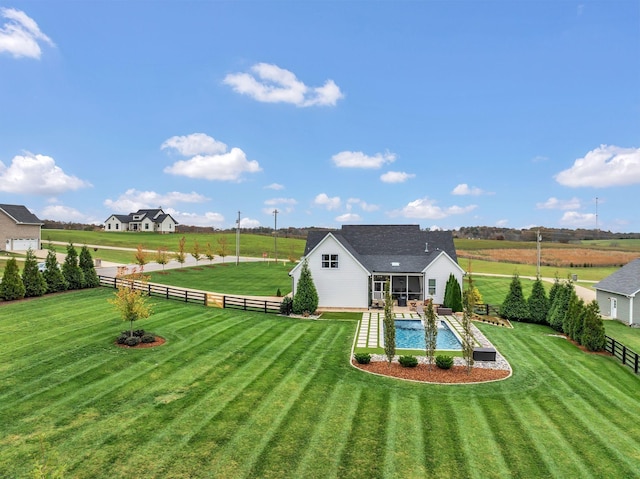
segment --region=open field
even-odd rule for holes
[[[111,344],[117,333],[125,327],[106,300],[114,292],[101,288],[0,305],[0,477],[28,477],[34,467],[46,461],[49,471],[66,466],[68,478],[322,477],[557,478],[640,477],[640,413],[636,405],[640,392],[640,379],[609,357],[584,353],[546,327],[517,323],[513,329],[477,325],[508,359],[515,370],[512,378],[497,383],[460,386],[414,384],[369,375],[349,366],[348,358],[357,322],[345,320],[308,321],[153,300],[154,316],[135,325],[165,336],[167,344],[153,349],[125,350]]]
[[[511,276],[515,273],[522,277],[524,276],[535,277],[537,269],[535,265],[488,261],[475,259],[471,260],[459,258],[458,263],[464,269],[473,273],[480,273],[499,274]],[[542,277],[566,279],[576,274],[579,282],[580,280],[596,282],[599,281],[620,268],[616,267],[571,268],[565,268],[545,266],[540,268],[540,272]]]
[[[275,296],[279,288],[282,297],[291,292],[292,281],[288,274],[292,267],[291,263],[286,264],[267,262],[242,262],[237,265],[233,264],[224,264],[208,265],[206,260],[200,267],[181,268],[148,273],[151,282],[232,295],[237,294],[259,296]]]
[[[604,321],[605,330],[607,335],[612,337],[637,353],[640,354],[640,328],[632,328],[622,322],[615,320]]]

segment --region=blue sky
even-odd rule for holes
[[[101,223],[111,214],[161,206],[183,224],[232,227],[240,210],[242,227],[274,226],[273,210],[278,209],[278,227],[299,226],[337,227],[346,223],[381,224],[412,223],[427,228],[453,229],[464,226],[599,228],[618,232],[640,232],[640,3],[636,1],[314,1],[310,2],[184,1],[48,1],[0,2],[0,203],[24,204],[42,219]]]

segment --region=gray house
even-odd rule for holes
[[[27,251],[30,247],[33,251],[40,249],[41,239],[41,227],[43,223],[23,205],[18,205],[0,204],[0,250],[9,251]]]
[[[315,230],[309,232],[304,254],[319,296],[319,308],[367,308],[383,299],[385,282],[389,281],[394,302],[399,306],[406,306],[432,298],[436,304],[442,304],[447,280],[452,272],[462,286],[464,271],[458,264],[452,233],[448,231],[422,231],[418,225],[345,225],[339,230]],[[293,294],[300,276],[302,261],[290,273],[293,279]]]
[[[141,209],[134,213],[123,215],[112,214],[105,222],[105,232],[117,232],[128,231],[145,232],[174,233],[177,223],[171,215],[159,208],[157,209]]]
[[[627,264],[598,283],[594,287],[596,291],[596,299],[599,305],[601,313],[605,316],[622,321],[630,325],[636,325],[640,326],[640,304],[635,304],[634,300],[640,291],[640,258]]]

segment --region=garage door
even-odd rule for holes
[[[30,248],[34,250],[38,250],[38,239],[13,239],[10,251],[25,251]]]

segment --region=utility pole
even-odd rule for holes
[[[595,217],[596,225],[596,239],[599,239],[599,234],[598,215],[598,197],[596,197],[595,200],[596,200],[595,204],[596,208],[596,213]]]
[[[240,264],[239,263],[240,243],[240,217],[241,213],[239,210],[238,212],[237,226],[236,235],[236,265]]]
[[[541,257],[541,243],[542,239],[539,228],[537,231],[537,279],[540,279],[540,275]]]
[[[275,260],[276,265],[278,260],[277,249],[277,214],[280,212],[276,209],[273,211],[274,215],[274,244]]]

